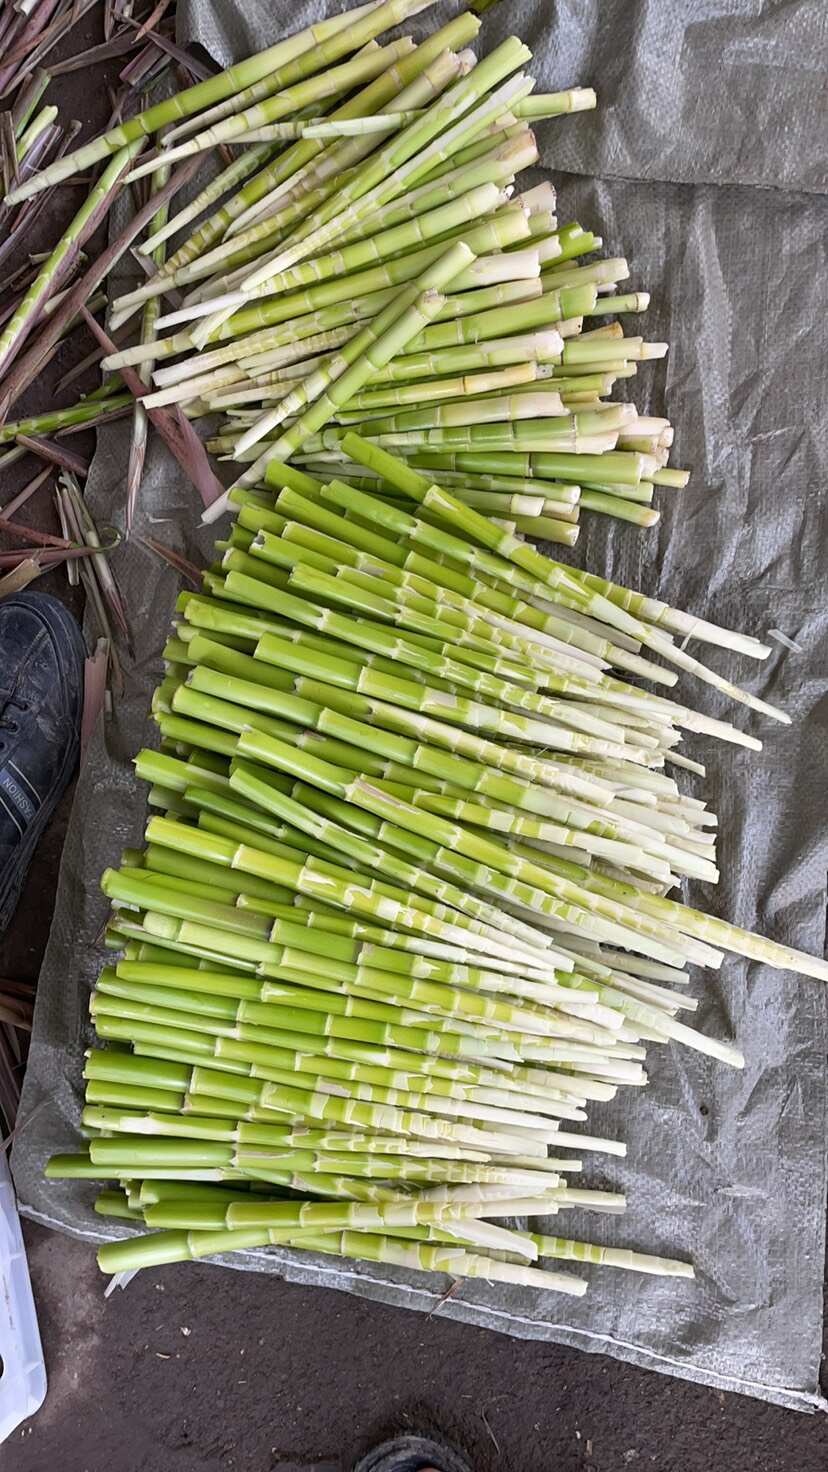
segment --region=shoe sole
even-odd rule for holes
[[[81,632],[74,619],[61,608],[53,611],[53,617],[59,618],[62,633],[74,647],[79,666],[81,697],[78,729],[74,740],[68,747],[51,795],[45,800],[25,835],[11,882],[0,896],[0,935],[7,929],[19,901],[36,847],[70,781],[79,758],[80,732],[83,710],[83,692],[85,681],[86,646]]]
[[[353,1472],[471,1472],[469,1464],[450,1447],[426,1437],[406,1435],[384,1443],[371,1451],[354,1466]]]

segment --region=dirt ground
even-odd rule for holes
[[[707,1472],[727,1466],[757,1472],[822,1472],[828,1464],[828,1422],[621,1365],[605,1357],[515,1340],[483,1330],[369,1303],[332,1291],[300,1288],[270,1278],[193,1265],[146,1272],[106,1300],[91,1247],[27,1224],[25,1230],[47,1364],[49,1392],[43,1409],[0,1450],[3,1472],[192,1472],[345,1472],[368,1446],[400,1430],[439,1430],[465,1452],[476,1472],[572,1472],[583,1467],[598,1472]],[[13,927],[0,942],[0,975],[36,980],[46,936],[71,797],[67,793],[38,851]],[[60,81],[61,110],[84,119],[88,135],[100,129],[109,110],[105,87],[75,73]],[[90,349],[83,333],[68,342],[26,408],[49,403],[52,383]],[[75,35],[73,50],[95,43],[100,18],[93,13]],[[27,520],[55,532],[50,505],[34,498]],[[0,499],[5,502],[28,477],[15,467],[3,478]],[[68,598],[61,571],[43,579],[38,586]],[[72,444],[85,453],[92,446],[78,435]],[[55,218],[44,228],[52,237],[61,222]],[[63,213],[75,207],[67,190]]]
[[[0,1452],[2,1472],[39,1472],[58,1465],[62,1472],[323,1472],[345,1472],[363,1451],[388,1435],[416,1428],[439,1429],[467,1455],[475,1472],[646,1472],[705,1472],[737,1466],[756,1472],[822,1472],[828,1463],[828,1422],[620,1365],[616,1361],[555,1346],[521,1342],[495,1333],[365,1302],[333,1291],[306,1289],[255,1275],[193,1264],[144,1273],[106,1300],[91,1248],[31,1226],[26,1231],[51,1385],[44,1407]]]

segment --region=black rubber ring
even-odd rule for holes
[[[437,1472],[471,1472],[469,1464],[446,1444],[415,1435],[399,1437],[386,1442],[373,1449],[355,1465],[353,1472],[423,1472],[427,1469],[433,1469]]]

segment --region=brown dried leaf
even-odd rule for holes
[[[4,516],[8,519],[50,478],[53,472],[52,466],[47,465],[11,500],[3,506],[2,511]]]
[[[10,521],[6,516],[0,515],[0,530],[4,531],[16,541],[31,541],[33,544],[65,550],[71,547],[72,543],[66,540],[24,525]]]
[[[164,561],[182,576],[188,579],[197,590],[201,585],[201,572],[196,565],[179,553],[153,538],[141,537],[140,542],[149,550]]]
[[[97,45],[55,64],[52,68],[52,75],[57,76],[92,67],[127,54],[136,46],[135,35],[124,30],[120,34],[105,42]]]
[[[85,660],[84,677],[84,698],[80,741],[82,762],[86,752],[90,738],[99,720],[104,704],[110,649],[109,639],[103,637],[98,640],[94,654]]]
[[[11,111],[3,111],[0,115],[0,156],[2,156],[2,168],[5,193],[9,193],[16,183],[18,172],[17,154],[12,115]]]
[[[182,413],[179,406],[175,405],[170,409],[147,408],[147,415],[182,468],[201,496],[204,505],[208,506],[224,493],[224,487],[212,469],[205,450],[194,428]],[[120,371],[126,385],[137,399],[142,399],[151,391],[132,368],[124,367]],[[80,309],[100,344],[106,347],[108,353],[115,353],[115,345],[102,328],[82,305]],[[156,193],[152,201],[159,199]]]
[[[218,68],[206,65],[167,36],[162,32],[153,30],[146,33],[158,48],[166,52],[190,73],[191,78],[200,81],[208,80],[215,76]]]
[[[158,2],[148,17],[141,25],[137,33],[137,38],[142,38],[152,29],[157,25],[172,2],[172,0],[158,0]]]
[[[58,466],[82,477],[88,475],[89,463],[87,459],[43,436],[21,434],[16,437],[17,443],[23,445],[51,465]]]

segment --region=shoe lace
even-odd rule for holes
[[[29,702],[17,695],[14,689],[8,690],[0,688],[0,730],[5,730],[14,733],[18,728],[18,723],[9,717],[7,711],[14,709],[23,712],[29,709]]]

